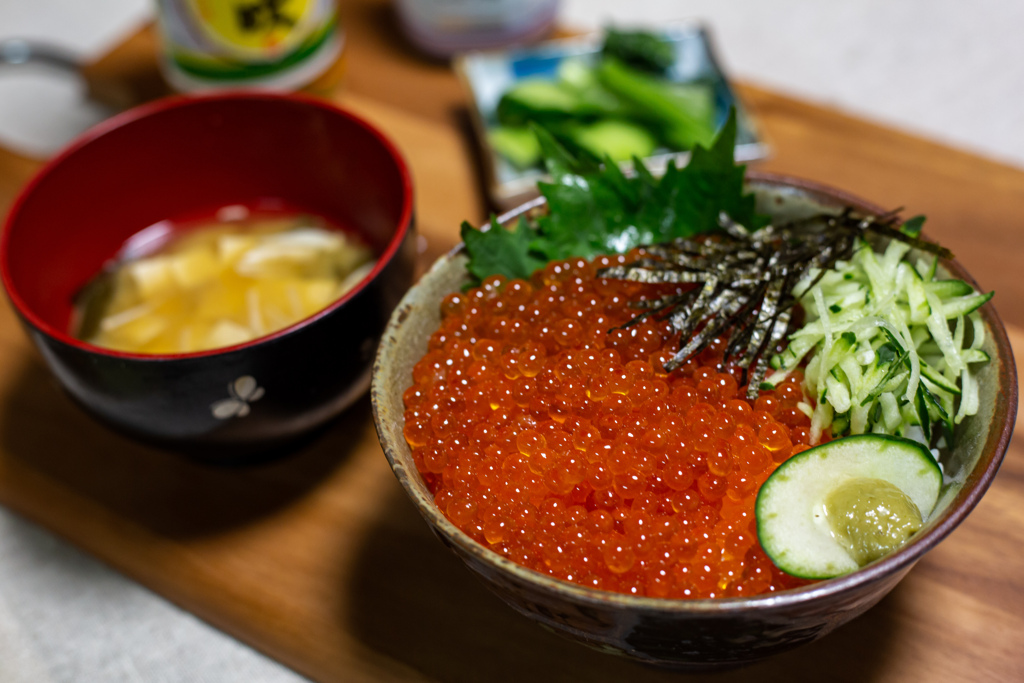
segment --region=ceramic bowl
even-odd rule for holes
[[[749,598],[666,600],[602,592],[563,582],[514,564],[470,539],[439,512],[416,468],[403,435],[402,391],[411,384],[411,368],[424,352],[429,336],[440,322],[439,303],[443,296],[458,289],[465,281],[463,254],[457,249],[439,260],[399,304],[384,334],[375,366],[372,397],[379,437],[395,475],[435,534],[511,607],[555,631],[595,648],[661,666],[685,669],[708,669],[752,662],[820,638],[870,608],[889,592],[923,554],[949,534],[977,504],[997,471],[1011,434],[1017,403],[1017,385],[1013,358],[1003,326],[990,304],[980,310],[988,332],[985,347],[993,360],[979,374],[982,392],[980,412],[961,427],[956,448],[942,459],[948,480],[931,521],[900,550],[852,574],[789,591]],[[849,206],[877,215],[884,211],[861,200],[815,184],[767,175],[751,175],[748,183],[757,196],[760,210],[781,217],[794,217]],[[956,262],[944,264],[952,276],[970,278]],[[543,210],[542,199],[518,210]]]
[[[34,344],[66,392],[91,414],[124,433],[206,457],[231,458],[276,447],[332,418],[366,390],[375,349],[389,314],[411,283],[414,264],[413,199],[409,171],[394,145],[365,121],[322,101],[296,96],[238,92],[229,94],[163,100],[124,113],[91,130],[46,165],[22,191],[8,217],[0,246],[0,270],[9,298]],[[357,287],[322,311],[276,333],[240,345],[203,352],[173,355],[121,353],[89,345],[68,333],[75,294],[142,230],[167,219],[208,215],[228,205],[262,206],[270,202],[321,215],[362,235],[378,255],[376,267]]]

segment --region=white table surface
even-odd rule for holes
[[[709,24],[725,67],[732,75],[1023,167],[1024,155],[1024,3],[1016,0],[850,0],[841,3],[816,0],[630,0],[564,0],[563,22],[580,28],[599,27],[613,20],[623,24],[654,24],[668,20],[698,18]],[[209,626],[25,520],[0,507],[0,683],[130,682],[157,681],[288,683],[304,679]],[[150,15],[148,0],[0,0],[0,38],[25,37],[54,41],[88,56],[98,55]],[[103,114],[82,103],[77,83],[48,81],[0,70],[0,143],[41,157]]]

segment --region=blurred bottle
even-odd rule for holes
[[[163,43],[162,67],[166,78],[173,87],[181,91],[250,87],[282,91],[303,88],[310,91],[326,93],[337,84],[343,71],[343,52],[344,34],[339,24],[335,0],[158,0],[158,14]]]
[[[411,41],[428,54],[444,57],[467,50],[499,48],[543,37],[551,29],[556,17],[560,0],[396,0],[396,9],[403,28]]]

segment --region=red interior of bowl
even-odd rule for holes
[[[0,247],[0,271],[11,301],[34,326],[70,344],[82,344],[66,334],[75,294],[117,253],[127,238],[158,221],[211,212],[230,204],[252,205],[275,198],[361,233],[380,255],[379,269],[397,249],[411,224],[412,190],[407,168],[392,144],[365,122],[329,104],[304,97],[255,93],[235,93],[191,98],[170,98],[127,112],[92,129],[51,162],[24,188],[9,216]]]

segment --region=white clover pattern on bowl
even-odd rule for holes
[[[220,420],[224,420],[236,417],[244,417],[250,413],[250,404],[255,402],[262,398],[265,392],[264,388],[259,386],[255,378],[249,375],[239,377],[228,385],[229,398],[218,401],[211,405],[211,411],[214,417]]]

